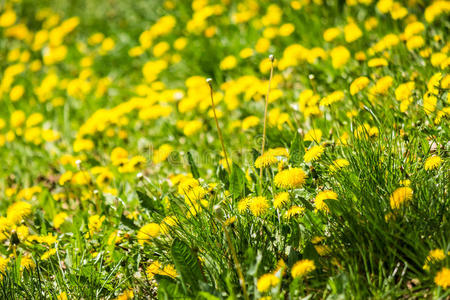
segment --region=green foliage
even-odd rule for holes
[[[192,154],[189,152],[187,152],[187,155],[190,168],[192,174],[194,178],[198,179],[200,176],[199,172],[194,160],[193,159]]]
[[[181,240],[176,238],[172,241],[171,254],[172,258],[177,270],[181,276],[182,281],[184,289],[192,293],[196,293],[199,289],[199,285],[202,280],[202,273],[198,259],[194,254],[187,244]]]
[[[247,181],[245,177],[245,174],[237,164],[233,163],[232,165],[232,169],[230,177],[230,192],[234,201],[241,198],[245,196],[245,193]]]
[[[302,137],[297,133],[299,132],[295,132],[294,138],[292,140],[289,151],[290,156],[289,157],[289,162],[291,165],[296,167],[299,166],[302,161],[303,161],[303,157],[305,153],[304,148]]]

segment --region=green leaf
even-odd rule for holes
[[[155,280],[157,281],[158,285],[158,299],[192,299],[183,293],[182,289],[178,283],[168,276],[158,275],[159,274],[155,275]]]
[[[190,152],[187,152],[188,160],[188,164],[189,162],[191,172],[194,178],[197,179],[201,176],[200,175],[197,167]]]
[[[296,132],[294,138],[291,143],[291,146],[289,152],[289,163],[293,166],[299,166],[299,165],[302,161],[303,157],[305,153],[303,140],[300,135]]]
[[[120,220],[121,224],[129,228],[130,229],[136,230],[140,228],[138,226],[134,224],[133,220],[128,218],[124,215],[121,215],[121,219]]]
[[[237,164],[233,163],[232,172],[231,171],[230,182],[230,192],[234,200],[238,199],[244,196],[245,195],[245,191],[246,181],[245,174],[240,168]]]
[[[227,190],[229,187],[229,178],[228,173],[223,166],[219,164],[216,171],[216,174],[219,179],[224,185]]]
[[[300,230],[298,225],[297,224],[293,224],[290,226],[290,230],[291,230],[287,240],[288,244],[295,248],[298,248],[300,243]]]
[[[213,300],[219,300],[221,299],[207,292],[205,292],[203,291],[198,294],[198,299]]]
[[[252,153],[253,161],[257,161],[255,160],[260,156],[260,152],[254,148],[252,148]]]
[[[181,276],[183,285],[186,290],[188,289],[194,294],[199,291],[199,282],[203,280],[203,276],[198,258],[186,243],[180,239],[176,238],[173,242],[171,248],[171,255],[177,271]]]
[[[160,210],[160,206],[158,202],[148,196],[145,192],[138,190],[136,192],[138,196],[139,201],[142,207],[143,207],[153,212],[156,211]]]

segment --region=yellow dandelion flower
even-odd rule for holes
[[[149,223],[140,228],[137,234],[137,238],[138,242],[142,245],[146,242],[148,242],[153,238],[157,237],[160,233],[160,227],[161,226],[156,223]]]
[[[148,280],[149,280],[153,279],[154,275],[159,274],[161,266],[161,265],[158,261],[154,261],[147,267],[145,272],[147,276]]]
[[[355,53],[355,59],[358,61],[365,61],[367,58],[366,54],[362,51],[358,51],[360,52]]]
[[[258,279],[257,284],[257,288],[259,292],[263,293],[267,291],[272,287],[274,287],[278,285],[280,281],[280,280],[278,277],[271,273],[268,273],[263,275]]]
[[[399,181],[399,185],[404,186],[410,186],[411,182],[409,179],[404,179],[406,180],[401,180]]]
[[[73,175],[71,179],[71,183],[77,185],[86,185],[90,183],[91,182],[91,178],[89,172],[85,171],[80,171],[73,174]]]
[[[237,218],[236,216],[232,216],[232,217],[227,218],[224,223],[225,226],[228,226],[234,223],[235,221],[236,223]]]
[[[235,68],[237,64],[237,58],[231,55],[226,57],[220,62],[220,66],[219,66],[221,70],[229,70]]]
[[[132,289],[128,289],[124,291],[123,290],[122,294],[121,294],[116,298],[114,299],[117,300],[129,300],[134,299],[134,294]],[[65,300],[67,300],[66,298]]]
[[[368,32],[369,31],[370,31],[378,26],[378,19],[375,17],[370,17],[365,21],[364,26]]]
[[[249,208],[251,212],[254,216],[259,216],[263,214],[268,210],[269,206],[268,200],[263,196],[256,196],[258,197],[254,197],[250,198],[248,205]]]
[[[328,246],[324,245],[314,245],[314,247],[316,251],[320,256],[324,256],[330,253],[331,251],[331,250]]]
[[[170,276],[168,277],[174,278],[178,276],[178,274],[174,266],[174,265],[169,264],[169,265],[164,266],[162,270],[160,272],[161,275]]]
[[[258,168],[264,168],[274,164],[278,162],[277,158],[273,155],[268,152],[265,153],[257,158],[255,162],[255,167]]]
[[[113,149],[110,155],[110,158],[114,166],[115,165],[120,165],[124,160],[128,158],[128,151],[123,148],[119,147],[117,147]]]
[[[155,151],[153,155],[153,159],[152,159],[154,164],[157,164],[166,160],[172,152],[174,149],[171,145],[167,144],[163,144],[156,150]]]
[[[336,159],[329,167],[330,172],[333,173],[347,166],[349,166],[350,163],[345,159]]]
[[[344,33],[345,41],[349,43],[350,43],[358,39],[362,36],[362,32],[358,26],[354,23],[348,23],[344,28]]]
[[[34,269],[35,267],[35,263],[32,258],[28,255],[25,255],[21,257],[20,264],[20,268],[21,270],[28,269]]]
[[[57,252],[55,248],[53,248],[47,251],[41,256],[41,260],[46,260],[50,258],[52,256],[56,254],[56,252]]]
[[[20,110],[17,110],[13,112],[10,117],[10,123],[11,127],[16,128],[20,126],[25,122],[26,118],[26,116],[24,112]]]
[[[390,205],[392,209],[399,209],[403,204],[404,203],[412,199],[413,194],[413,190],[409,187],[400,187],[395,190],[390,197]]]
[[[423,108],[426,113],[429,114],[433,113],[436,109],[437,104],[437,100],[438,100],[436,96],[431,94],[432,93],[428,92],[424,95],[423,100]]]
[[[38,242],[49,245],[49,246],[55,244],[57,241],[57,237],[58,236],[49,234],[44,236],[39,237]]]
[[[120,235],[120,231],[118,230],[114,230],[109,236],[107,242],[108,245],[111,245],[120,244],[121,240],[122,242],[122,237]]]
[[[331,28],[328,28],[323,34],[323,38],[326,42],[330,42],[336,38],[340,35],[341,31],[339,28],[335,27]]]
[[[272,148],[267,151],[267,153],[274,156],[278,156],[289,157],[289,154],[287,149],[282,147],[278,147],[276,148]]]
[[[438,155],[433,155],[426,159],[425,164],[424,162],[424,167],[426,171],[432,170],[437,168],[441,165],[442,161],[441,157],[437,156]]]
[[[183,129],[183,133],[187,136],[190,136],[200,131],[203,125],[202,121],[198,120],[194,120],[187,122]]]
[[[437,285],[445,289],[448,289],[446,288],[450,287],[450,268],[448,268],[444,267],[441,271],[437,272],[436,277],[435,275],[434,281]]]
[[[342,46],[338,46],[338,47],[333,48],[330,53],[330,54],[332,61],[332,65],[334,69],[338,69],[344,66],[349,60],[351,56],[350,52],[346,47]]]
[[[350,94],[353,95],[354,95],[363,90],[368,85],[370,81],[368,77],[363,76],[357,78],[351,83],[350,88]]]
[[[274,182],[277,187],[284,188],[299,188],[304,185],[306,177],[308,176],[306,174],[302,169],[298,168],[292,168],[290,169],[284,170],[280,172],[275,176],[274,181]]]
[[[434,95],[437,95],[439,92],[438,88],[439,88],[440,84],[441,86],[440,82],[442,79],[442,73],[438,72],[431,77],[427,84],[427,88],[430,93]]]
[[[373,67],[388,66],[388,61],[384,58],[373,58],[368,61],[368,65],[369,67]]]
[[[29,228],[27,226],[23,225],[19,226],[18,226],[15,230],[19,239],[19,240],[24,241],[29,237]]]
[[[409,23],[404,30],[405,38],[408,39],[416,34],[417,34],[425,30],[425,27],[423,23],[416,21],[415,22]]]
[[[175,216],[166,216],[161,222],[160,226],[161,232],[161,234],[167,234],[172,226],[174,226],[177,224],[178,220]]]
[[[343,91],[336,91],[327,96],[322,99],[321,98],[320,105],[323,106],[329,106],[332,104],[342,100],[343,98],[344,100],[344,95]]]
[[[415,82],[411,81],[399,85],[396,89],[395,92],[396,99],[399,101],[405,101],[409,99],[412,95],[412,93],[415,87]]]
[[[305,208],[297,206],[293,206],[287,211],[286,212],[284,216],[286,219],[290,219],[291,218],[302,214],[305,210]]]
[[[321,242],[326,238],[322,236],[314,236],[311,240],[311,241],[313,244],[317,244]]]
[[[287,267],[286,264],[283,259],[278,259],[277,264],[276,263],[275,270],[271,273],[275,275],[279,272],[282,278],[284,276],[286,267]]]
[[[66,182],[70,182],[73,176],[73,172],[71,171],[67,171],[61,175],[58,182],[60,185],[64,185]]]
[[[240,51],[239,56],[243,59],[249,58],[249,57],[253,56],[254,52],[253,49],[249,48],[245,48]]]
[[[440,261],[445,259],[445,254],[443,250],[441,249],[435,249],[430,251],[426,259],[426,262],[433,262]]]
[[[420,48],[425,45],[425,41],[422,36],[412,36],[412,37],[408,39],[406,44],[408,49],[411,50],[417,49]]]
[[[315,161],[319,159],[324,151],[325,150],[323,146],[317,145],[314,146],[307,150],[304,156],[304,161],[307,162]]]
[[[284,206],[289,200],[289,193],[287,192],[283,192],[278,194],[274,197],[273,204],[276,209],[278,209]]]
[[[189,204],[195,203],[204,199],[207,194],[207,190],[205,189],[201,186],[196,186],[191,189],[187,190],[183,195],[185,196],[185,202]]]
[[[89,217],[88,224],[89,232],[91,236],[96,232],[98,232],[100,229],[104,220],[105,220],[105,216],[94,215]]]
[[[62,292],[57,296],[57,300],[68,300],[67,293],[63,291],[64,292]]]
[[[30,215],[32,211],[31,208],[31,204],[22,201],[18,201],[9,206],[7,210],[7,218],[9,222],[16,224],[22,221],[25,216]]]
[[[385,76],[381,78],[376,82],[376,83],[373,91],[377,94],[382,95],[386,94],[389,88],[392,86],[393,82],[393,78],[390,76]]]
[[[8,258],[7,258],[0,256],[0,279],[2,278],[1,273],[5,273],[7,267],[10,259]]]
[[[248,129],[256,126],[260,123],[260,119],[258,117],[254,116],[248,116],[250,117],[246,117],[243,121],[242,119],[242,125],[241,125],[243,130],[247,130]]]
[[[6,9],[0,17],[0,27],[9,27],[13,25],[16,21],[17,17],[15,11],[11,9]]]
[[[318,143],[321,141],[322,133],[323,132],[319,129],[311,129],[306,133],[304,137],[304,141],[310,141]]]
[[[308,259],[304,259],[295,263],[293,267],[292,266],[291,274],[293,278],[298,278],[302,277],[315,270],[316,269],[314,261]]]
[[[316,210],[323,211],[329,211],[329,209],[325,202],[323,201],[328,200],[337,200],[338,196],[334,191],[330,190],[325,190],[320,192],[316,195],[316,196],[314,200]]]
[[[249,205],[250,198],[246,197],[248,198],[245,198],[239,201],[237,205],[237,210],[238,208],[239,213],[243,213],[248,209]]]

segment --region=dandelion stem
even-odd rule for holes
[[[274,56],[270,54],[269,58],[271,62],[270,76],[269,79],[268,89],[265,100],[264,118],[263,127],[262,147],[261,152],[261,157],[264,153],[265,147],[266,127],[267,119],[267,114],[269,98],[271,87],[271,83],[273,74]],[[262,183],[263,167],[261,167],[260,170],[260,187],[262,191]]]
[[[226,227],[223,223],[223,227],[226,239],[237,271],[239,277],[239,281],[243,292],[244,298],[244,299],[248,300],[249,298],[247,293],[245,279],[237,257],[236,252],[234,248],[228,231]]]
[[[228,160],[227,154],[226,152],[222,134],[220,129],[216,113],[215,104],[213,96],[213,94],[212,79],[208,77],[207,82],[210,88],[210,94],[212,106],[212,108],[217,129],[218,133],[225,159],[228,171],[231,175],[231,169]]]

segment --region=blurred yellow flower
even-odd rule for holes
[[[368,77],[363,76],[357,78],[351,83],[350,88],[350,94],[353,95],[354,95],[363,90],[368,85],[370,81]]]
[[[88,222],[89,233],[91,237],[97,232],[99,231],[102,225],[104,220],[105,220],[105,216],[95,215],[89,217]]]
[[[137,239],[139,243],[139,244],[144,245],[144,243],[148,242],[153,238],[157,237],[160,233],[160,227],[161,226],[156,223],[149,223],[140,228],[137,234]]]
[[[392,209],[399,209],[406,202],[411,200],[413,196],[413,190],[409,187],[400,187],[395,190],[390,197],[390,205]]]
[[[316,268],[314,261],[307,259],[302,259],[304,260],[297,261],[293,266],[291,270],[291,274],[293,278],[300,278],[315,270]]]
[[[450,287],[450,269],[445,267],[438,272],[437,272],[433,282],[437,283],[435,284],[445,289],[448,289],[446,288]]]
[[[67,213],[63,212],[56,214],[53,219],[53,224],[54,228],[58,229],[65,221],[68,217]]]
[[[226,57],[220,62],[220,69],[225,70],[229,70],[235,68],[237,64],[237,60],[235,56],[230,55]]]
[[[316,210],[320,211],[324,211],[329,212],[329,209],[327,205],[324,201],[327,200],[337,200],[338,198],[338,196],[334,191],[330,190],[325,190],[319,192],[314,199],[315,206]]]
[[[271,287],[275,287],[279,284],[280,280],[278,277],[271,273],[268,273],[263,275],[258,279],[257,284],[257,288],[259,292],[264,293],[262,292],[267,292]]]

